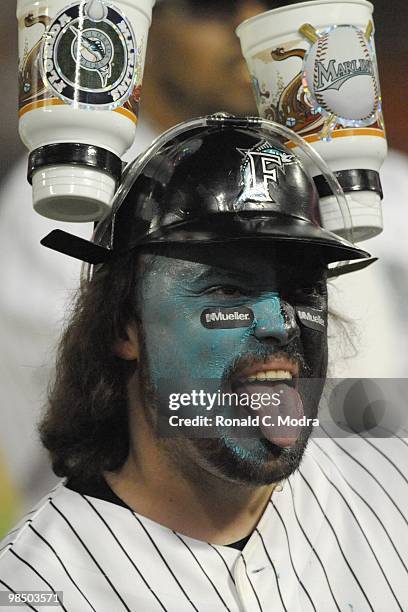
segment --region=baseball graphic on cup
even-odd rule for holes
[[[366,0],[311,0],[304,2],[281,1],[276,8],[250,18],[238,25],[237,32],[254,86],[256,101],[260,116],[290,127],[305,139],[323,158],[336,176],[345,193],[353,224],[353,234],[356,241],[368,240],[382,231],[382,191],[379,171],[387,152],[387,145],[374,40],[373,4]],[[326,182],[314,167],[309,168],[318,186],[320,215],[325,228],[344,236],[344,223],[336,199],[326,188]]]
[[[378,89],[374,64],[369,46],[362,31],[356,27],[351,25],[331,27],[319,33],[316,41],[311,47],[304,59],[304,75],[310,95],[312,105],[317,106],[327,113],[336,116],[341,120],[363,122],[373,117],[378,109]]]

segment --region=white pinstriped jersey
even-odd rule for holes
[[[171,612],[263,611],[314,612],[391,612],[408,610],[408,442],[404,439],[364,439],[358,437],[345,439],[314,438],[310,442],[299,470],[286,481],[283,491],[274,493],[261,519],[242,552],[232,547],[215,545],[184,536],[116,504],[70,490],[60,483],[0,544],[0,590],[64,591],[63,601],[58,608],[27,606],[23,609],[42,610],[60,609],[69,612],[153,612],[165,610]]]

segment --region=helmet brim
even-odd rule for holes
[[[256,241],[261,240],[288,244],[294,243],[300,247],[311,248],[318,250],[322,260],[327,263],[370,258],[369,253],[337,235],[307,220],[279,214],[262,215],[250,213],[217,213],[212,220],[210,215],[206,218],[202,217],[198,220],[173,223],[169,226],[163,226],[159,229],[150,233],[137,241],[138,245],[172,243],[196,243],[207,244],[252,239]]]

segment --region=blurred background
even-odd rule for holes
[[[79,263],[49,251],[39,245],[39,240],[57,225],[32,212],[30,188],[25,178],[27,154],[18,137],[17,102],[17,41],[16,0],[3,0],[0,24],[0,80],[2,95],[0,122],[0,405],[0,536],[57,481],[36,435],[36,425],[46,400],[46,387],[52,373],[54,351],[64,318],[65,304],[78,283]],[[378,264],[337,282],[336,291],[340,311],[356,324],[360,334],[345,371],[337,371],[332,376],[408,377],[406,342],[408,335],[408,241],[406,237],[408,226],[408,120],[407,114],[408,82],[406,67],[408,60],[408,0],[374,0],[377,51],[388,140],[391,152],[382,172],[385,232],[364,246],[380,258]],[[159,132],[185,119],[207,113],[223,110],[239,114],[255,114],[255,103],[249,87],[249,76],[243,63],[235,27],[246,18],[275,6],[275,0],[162,0],[155,10],[149,40],[142,99],[142,112],[135,145],[128,157],[132,159],[139,149],[146,147]],[[86,223],[75,232],[89,237],[91,230]]]

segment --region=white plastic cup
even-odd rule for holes
[[[154,0],[91,0],[87,2],[63,0],[17,0],[17,16],[19,24],[19,130],[21,139],[35,159],[34,168],[30,160],[34,210],[47,217],[67,221],[91,221],[100,219],[109,207],[117,186],[118,174],[110,169],[118,166],[119,160],[134,142],[148,33]],[[48,155],[50,145],[75,145],[75,162],[71,163],[69,147],[60,147],[60,159]],[[98,167],[99,155],[93,158],[92,151],[103,152],[110,162]]]
[[[259,113],[263,117],[277,121],[291,128],[311,143],[337,175],[345,191],[353,222],[355,240],[360,241],[373,237],[382,231],[381,188],[378,172],[386,156],[387,149],[373,36],[374,28],[372,20],[373,5],[365,0],[313,0],[278,8],[261,14],[242,23],[236,30],[251,74]],[[327,194],[320,196],[320,207],[322,226],[341,235],[344,231],[342,216],[334,196]],[[308,160],[304,159],[313,177],[318,175],[317,168],[310,167]]]

